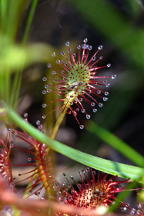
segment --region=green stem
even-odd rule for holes
[[[52,130],[52,134],[51,132],[50,138],[55,139],[56,136],[59,128],[65,116],[67,110],[67,106],[61,113],[58,118],[53,129]]]
[[[29,13],[26,26],[22,41],[22,43],[25,43],[28,39],[29,34],[31,26],[35,12],[37,4],[38,4],[38,0],[33,0],[31,4],[31,8]]]
[[[48,137],[44,134],[36,129],[28,123],[24,121],[21,117],[16,114],[12,109],[5,105],[5,108],[7,112],[8,116],[11,120],[14,123],[33,137],[42,143],[44,143],[49,147],[55,151],[56,151],[76,161],[85,165],[103,172],[125,178],[129,178],[133,180],[136,180],[140,182],[144,182],[142,178],[143,176],[143,168],[138,167],[120,163],[104,159],[91,155],[88,154],[72,148],[59,142]]]
[[[16,109],[18,101],[19,94],[20,90],[22,75],[22,69],[19,70],[21,71],[17,71],[15,77],[12,88],[12,92],[11,103],[10,103],[14,108],[15,109]],[[26,26],[22,40],[22,44],[25,44],[27,42],[31,26],[35,12],[37,4],[38,4],[38,0],[33,0],[31,4],[31,6],[27,20]]]

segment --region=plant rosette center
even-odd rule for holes
[[[78,96],[82,94],[85,89],[86,89],[90,79],[90,72],[88,66],[87,66],[83,64],[75,64],[74,67],[73,65],[69,71],[66,82],[67,83],[65,87],[67,88],[68,92],[66,95],[64,103],[67,107],[67,108],[75,101]]]

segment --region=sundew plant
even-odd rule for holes
[[[143,50],[144,42],[143,28],[131,24],[137,21],[143,11],[143,5],[141,1],[129,0],[123,2],[121,7],[117,1],[112,2],[107,0],[100,1],[96,0],[87,1],[79,0],[68,1],[28,0],[0,0],[0,140],[0,215],[5,216],[80,216],[91,215],[95,216],[104,215],[129,215],[144,216],[144,168],[143,148],[139,139],[140,144],[134,145],[136,135],[142,138],[143,132],[139,135],[135,129],[143,124],[143,114],[134,119],[131,108],[141,110],[137,101],[139,90],[143,90]],[[70,32],[70,26],[76,34],[74,38]],[[125,67],[118,67],[126,62]],[[65,25],[70,19],[69,27]],[[121,130],[117,128],[124,124]],[[62,33],[59,37],[58,29]],[[127,139],[131,135],[133,139]],[[86,22],[88,27],[84,27]],[[104,48],[102,44],[107,44]]]

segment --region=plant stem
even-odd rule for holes
[[[65,116],[67,109],[67,107],[63,108],[65,109],[62,108],[63,110],[59,116],[56,122],[54,128],[53,126],[52,133],[50,134],[50,138],[55,139],[56,136],[59,128]]]
[[[22,41],[22,43],[25,43],[27,41],[29,34],[31,26],[35,12],[37,4],[38,4],[38,0],[33,0],[31,4],[30,12],[29,13],[26,26]]]
[[[67,107],[63,107],[65,108],[61,110],[63,110],[60,114],[54,126],[50,135],[50,138],[54,140],[57,134],[59,128],[65,116],[67,109]],[[53,176],[53,174],[55,169],[56,160],[55,159],[55,154],[54,150],[48,147],[47,148],[47,158],[49,159],[48,162],[50,161],[50,166],[48,163],[48,165],[52,171],[53,173],[51,173],[49,174]],[[52,187],[51,186],[47,194],[49,198],[50,197],[55,197],[55,194]],[[51,215],[53,215],[53,211],[51,209],[50,212],[51,210]]]

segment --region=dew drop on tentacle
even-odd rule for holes
[[[42,81],[46,82],[44,81],[47,81],[47,77],[43,77],[42,80]]]
[[[104,95],[107,96],[109,95],[109,92],[105,91],[107,92],[104,92]]]
[[[84,129],[84,125],[80,125],[79,127],[81,130]]]
[[[76,108],[76,112],[79,112],[80,109],[78,108]]]
[[[42,119],[46,119],[46,115],[42,115]]]
[[[97,94],[101,94],[101,90],[97,90],[96,92]]]
[[[59,53],[63,56],[66,54],[64,53],[66,52],[62,51]]]
[[[106,82],[103,82],[106,88],[110,87],[110,83]]]
[[[103,56],[101,56],[100,55],[99,60],[102,60],[103,58]]]
[[[93,107],[96,105],[93,101],[91,104],[92,108]]]
[[[56,62],[57,64],[61,64],[61,60],[59,59],[57,59]]]
[[[93,56],[92,59],[92,61],[95,61],[96,60],[96,56]]]
[[[88,39],[86,38],[82,41],[85,43],[89,42],[88,41]]]
[[[48,105],[44,103],[43,105],[42,103],[42,108],[46,108],[47,106]]]
[[[88,114],[86,114],[86,119],[90,119],[92,117]]]
[[[113,79],[115,79],[117,75],[115,74],[110,77]]]
[[[36,123],[37,127],[38,126],[41,124],[40,120],[37,120]]]
[[[51,63],[48,63],[47,66],[47,68],[51,68],[52,67]]]
[[[97,111],[96,107],[95,109],[94,107],[93,112],[96,113]]]
[[[56,75],[58,73],[56,71],[52,71],[51,73],[52,75]]]
[[[24,113],[24,118],[28,118],[28,113]]]
[[[55,57],[56,56],[56,52],[53,52],[52,55],[52,57]]]
[[[38,128],[41,132],[43,129],[43,125],[41,123],[38,127]]]
[[[24,113],[23,117],[24,115],[24,119],[27,123],[28,119],[28,113]]]
[[[79,51],[81,49],[81,45],[78,45],[77,48]]]
[[[88,46],[85,42],[83,45],[82,43],[82,49],[88,49],[89,48],[89,44]]]
[[[108,65],[107,63],[107,68],[110,68],[111,66],[110,62]]]
[[[101,109],[103,107],[103,103],[98,103],[98,105]]]
[[[29,157],[27,159],[28,162],[31,162],[33,160],[31,159],[33,158]]]
[[[42,94],[46,94],[48,92],[46,90],[42,90]]]
[[[98,50],[102,50],[103,49],[103,45],[99,45],[98,48]]]
[[[103,97],[103,101],[107,101],[109,99],[107,97]]]
[[[44,86],[45,89],[49,88],[49,85],[48,84]]]
[[[66,46],[70,46],[70,42],[68,40],[65,44]]]
[[[87,111],[85,109],[81,109],[81,112],[84,113]]]
[[[89,51],[93,50],[92,49],[92,45],[89,45],[88,48]]]

